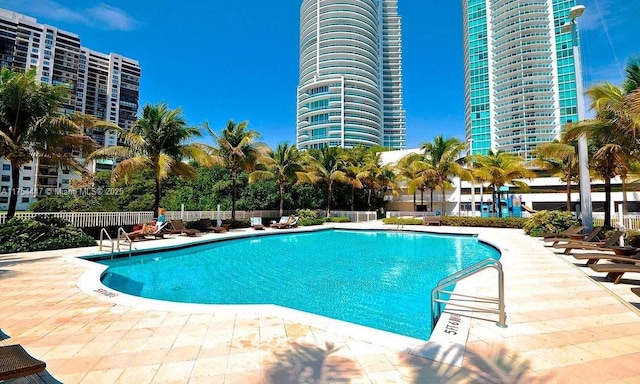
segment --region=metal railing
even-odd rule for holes
[[[504,299],[504,275],[501,263],[497,260],[492,258],[488,258],[442,279],[431,292],[431,303],[432,327],[434,327],[443,311],[444,303],[452,310],[472,311],[495,314],[499,314],[499,321],[495,324],[501,327],[506,327],[506,317]],[[460,281],[482,271],[491,268],[497,270],[498,274],[498,298],[469,295],[462,294],[447,290]],[[497,305],[497,309],[485,305]],[[442,294],[449,295],[449,298],[444,298]]]
[[[151,222],[154,217],[153,211],[137,211],[133,212],[17,212],[15,216],[21,218],[27,219],[34,218],[38,216],[51,216],[64,219],[70,222],[75,226],[81,228],[86,228],[93,227],[98,228],[107,227],[126,226]],[[211,210],[207,211],[168,211],[164,214],[168,220],[175,219],[181,219],[185,221],[196,221],[201,219],[222,220],[227,220],[231,219],[231,211],[224,211]],[[372,211],[332,211],[332,216],[338,216],[349,217],[352,222],[356,222],[376,220],[376,212]],[[236,220],[247,220],[252,217],[280,217],[279,210],[256,210],[252,211],[236,211]],[[0,212],[0,224],[6,223],[6,214]],[[322,218],[325,212],[324,210],[320,210],[317,215]],[[285,210],[284,215],[289,216],[293,211],[289,210]]]
[[[114,250],[114,243],[112,239],[105,228],[102,228],[100,232],[99,243],[99,251],[102,251],[103,249],[103,244],[104,236],[106,235],[111,245],[111,254],[113,254]]]
[[[121,227],[118,228],[116,243],[117,245],[117,250],[120,251],[120,240],[122,239],[126,239],[128,243],[129,249],[129,257],[131,257],[132,253],[132,241],[131,239],[125,230]]]

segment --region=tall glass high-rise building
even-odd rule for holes
[[[471,141],[472,153],[485,153],[490,149],[513,153],[532,160],[532,152],[538,144],[557,139],[567,123],[577,121],[576,73],[570,33],[562,33],[562,25],[568,21],[569,10],[575,5],[575,0],[463,0],[466,136]]]
[[[349,148],[359,145],[369,146],[380,145],[394,149],[403,149],[406,145],[405,114],[402,104],[402,76],[401,21],[398,13],[397,0],[303,0],[300,12],[300,44],[299,83],[297,95],[297,130],[296,141],[298,148],[304,149],[334,146]]]

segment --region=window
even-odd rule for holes
[[[21,202],[24,203],[29,203],[29,199],[30,200],[28,197],[22,197]]]
[[[24,170],[32,170],[32,166],[24,166]]]
[[[2,175],[0,181],[5,182],[9,182],[10,180],[10,176],[8,175]]]
[[[25,181],[30,181],[31,179],[31,177],[29,176],[24,176],[23,179]]]
[[[4,203],[8,203],[8,197],[0,197],[0,204]]]
[[[3,164],[2,166],[2,170],[5,171],[9,171],[11,168],[10,164]]]

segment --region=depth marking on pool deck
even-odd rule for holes
[[[427,344],[411,349],[411,353],[433,360],[460,367],[462,363],[470,328],[471,320],[469,316],[462,316],[456,313],[443,312],[439,318]],[[441,347],[439,348],[433,348],[433,342]]]

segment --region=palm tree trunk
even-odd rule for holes
[[[446,187],[442,186],[442,201],[441,206],[442,211],[441,215],[444,216],[446,216],[446,211],[445,194],[445,188]]]
[[[413,197],[413,201],[414,213],[416,210],[416,194],[414,190]]]
[[[502,218],[501,200],[501,194],[500,187],[498,187],[497,192],[497,199],[498,213],[498,217]]]
[[[422,187],[420,188],[421,194],[421,206],[424,207],[424,200],[423,202],[424,196],[423,198],[424,194],[424,187]]]
[[[625,174],[622,178],[622,189],[623,205],[622,207],[623,211],[623,215],[627,215],[628,213],[628,209],[627,188],[627,177]],[[623,222],[619,224],[623,225]]]
[[[611,227],[611,180],[612,179],[609,178],[605,179],[605,205],[604,210],[605,214],[604,221],[604,227]]]
[[[231,220],[235,221],[236,200],[236,195],[237,171],[234,167],[231,172],[232,182],[232,211]]]
[[[326,217],[330,217],[330,211],[332,195],[332,183],[330,180],[328,188],[328,193]]]
[[[571,212],[571,182],[570,177],[567,181],[566,189],[567,199],[567,212]]]
[[[161,195],[161,183],[158,177],[156,177],[155,184],[155,195],[153,211],[154,211],[154,217],[158,217],[159,204]]]
[[[8,210],[6,220],[9,220],[15,216],[17,203],[18,199],[18,194],[20,175],[20,164],[12,159],[11,162],[11,181],[12,187],[10,193]]]
[[[434,189],[430,188],[430,211],[433,212],[433,190]]]
[[[495,216],[496,210],[496,198],[495,194],[496,188],[495,184],[492,184],[492,211]]]
[[[284,182],[279,182],[280,197],[279,212],[279,216],[281,217],[283,216],[283,212],[284,194]]]
[[[355,186],[352,185],[351,198],[351,210],[354,211],[355,195]]]

